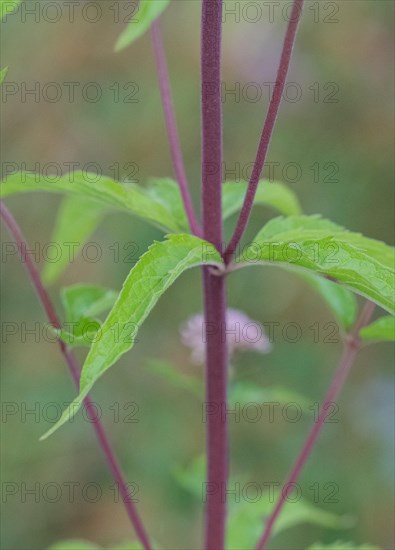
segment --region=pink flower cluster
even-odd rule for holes
[[[226,326],[218,328],[221,332],[222,337],[226,339],[228,347],[229,359],[238,351],[255,351],[261,353],[267,353],[271,351],[271,345],[268,338],[265,333],[261,324],[251,319],[243,311],[228,308],[226,318]],[[191,349],[191,360],[196,364],[204,364],[205,360],[206,336],[206,328],[203,314],[198,314],[189,318],[182,326],[180,331],[182,343]],[[212,332],[217,329],[213,327],[208,327],[208,331]]]

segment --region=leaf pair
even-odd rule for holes
[[[48,285],[54,283],[68,265],[70,252],[69,245],[73,245],[74,254],[82,247],[104,217],[113,212],[119,211],[137,216],[165,232],[189,232],[188,223],[178,185],[170,178],[157,178],[149,181],[148,187],[144,188],[133,183],[121,183],[106,177],[100,177],[96,174],[84,172],[76,172],[68,174],[61,178],[44,177],[33,173],[22,172],[10,174],[1,184],[0,197],[6,197],[13,194],[42,191],[61,193],[67,195],[63,201],[58,214],[55,228],[51,240],[59,248],[56,261],[45,263],[43,278]],[[300,206],[294,193],[283,184],[261,181],[258,187],[256,203],[274,208],[284,215],[299,215]],[[248,184],[228,182],[223,185],[223,216],[225,220],[240,209]]]
[[[235,261],[235,267],[250,265],[275,265],[297,273],[324,298],[346,331],[353,324],[356,314],[355,298],[348,289],[367,297],[392,313],[394,309],[393,270],[393,250],[384,244],[348,231],[334,223],[316,216],[295,215],[301,210],[294,193],[281,184],[260,182],[257,199],[262,204],[269,205],[291,215],[286,218],[277,218],[267,223],[254,240]],[[129,183],[123,184],[104,177],[80,172],[67,175],[60,179],[49,180],[30,173],[20,173],[9,176],[1,185],[1,196],[36,190],[58,192],[69,195],[63,203],[55,232],[54,240],[64,247],[73,238],[82,243],[105,213],[118,210],[130,213],[145,219],[163,230],[179,231],[187,227],[187,222],[177,184],[170,179],[154,180],[146,189]],[[116,304],[101,330],[99,340],[94,342],[82,371],[80,404],[82,398],[97,379],[124,353],[133,346],[135,333],[160,295],[176,277],[167,277],[173,274],[180,274],[188,264],[188,258],[193,257],[193,265],[222,265],[222,260],[212,246],[194,237],[185,234],[170,237],[168,241],[154,244],[130,273]],[[241,205],[247,184],[224,183],[223,196],[223,210],[224,218],[233,214]],[[381,321],[371,329],[365,328],[361,335],[366,339],[390,338],[392,320]],[[145,282],[145,304],[139,309],[140,292],[144,292],[138,282],[148,265],[153,277],[149,284]],[[53,280],[66,265],[49,264],[45,272],[46,279]],[[326,278],[337,280],[340,284],[336,284]],[[67,334],[60,335],[67,340]]]
[[[258,263],[296,268],[314,276],[321,275],[332,277],[355,292],[361,294],[389,311],[394,310],[393,273],[392,262],[393,250],[384,244],[347,231],[333,223],[315,216],[295,216],[288,218],[278,218],[269,222],[258,235],[254,243],[254,252]],[[133,347],[137,331],[160,297],[166,290],[186,269],[200,265],[210,265],[223,269],[222,258],[212,245],[192,235],[170,235],[166,241],[153,244],[128,275],[120,294],[109,315],[101,328],[100,335],[92,345],[82,370],[80,386],[80,394],[62,416],[60,420],[43,438],[51,434],[72,417],[81,405],[83,399],[103,373],[114,364],[126,352]],[[325,295],[326,299],[335,303],[334,311],[340,310],[347,324],[351,322],[350,306],[339,306],[344,289],[335,292],[332,281],[325,281],[325,285],[319,284],[315,287]],[[251,264],[250,247],[236,260],[236,264]],[[348,305],[348,293],[343,296]],[[332,249],[335,244],[335,257]]]

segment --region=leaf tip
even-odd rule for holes
[[[52,429],[49,430],[39,437],[39,441],[41,442],[47,439],[52,433]]]
[[[128,29],[127,27],[124,32],[121,33],[117,39],[115,44],[114,47],[114,53],[118,53],[127,47],[133,40],[129,40],[126,33]]]

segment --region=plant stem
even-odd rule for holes
[[[329,388],[324,398],[317,420],[311,429],[300,452],[284,484],[278,500],[266,523],[263,534],[256,546],[256,550],[263,550],[271,535],[275,523],[286,501],[288,495],[284,487],[289,486],[296,483],[299,476],[310,455],[330,411],[330,406],[336,399],[340,393],[345,383],[349,373],[353,365],[361,345],[358,335],[360,329],[368,323],[371,317],[375,307],[374,303],[367,301],[351,333],[347,336],[340,362]]]
[[[229,264],[245,231],[252,209],[257,188],[265,162],[273,130],[276,121],[284,89],[296,36],[298,25],[301,15],[304,0],[294,0],[293,6],[283,45],[275,86],[270,102],[259,144],[255,162],[243,204],[236,227],[224,255],[225,263]]]
[[[92,423],[99,442],[112,475],[119,488],[126,511],[133,526],[137,537],[145,550],[151,550],[151,546],[144,527],[134,504],[131,500],[129,494],[128,487],[119,464],[106,434],[103,426],[96,413],[96,409],[89,396],[84,399],[84,405],[87,412],[88,416]],[[39,273],[32,259],[27,251],[29,248],[20,228],[13,216],[1,200],[0,203],[0,215],[11,236],[13,237],[20,251],[22,261],[25,265],[27,273],[50,323],[54,328],[61,328],[61,323],[48,293],[43,284]],[[68,349],[63,341],[58,340],[60,350],[66,362],[77,389],[79,388],[80,372],[72,352]]]
[[[151,31],[161,94],[163,108],[173,165],[191,230],[197,236],[201,236],[201,229],[196,217],[189,189],[182,155],[175,114],[172,100],[169,76],[159,20],[155,20],[151,27]]]
[[[207,436],[207,465],[205,527],[205,550],[223,550],[225,542],[226,512],[226,502],[223,496],[227,484],[228,474],[228,429],[226,415],[222,413],[227,404],[227,347],[223,332],[226,320],[226,286],[225,277],[213,275],[208,269],[204,269],[204,292],[206,355],[206,405],[214,410],[214,414],[208,415]],[[202,198],[203,232],[204,238],[215,245],[218,250],[222,251],[222,119],[221,90],[221,50],[222,0],[203,0],[202,7],[201,66],[202,120]]]
[[[201,68],[202,120],[202,206],[204,237],[217,247],[218,251],[222,251],[222,145],[222,115],[221,92],[221,54],[222,0],[203,0],[202,7]]]

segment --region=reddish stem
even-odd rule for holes
[[[223,330],[225,326],[226,302],[225,278],[216,276],[204,269],[204,292],[206,351],[206,403],[215,414],[208,415],[207,436],[207,468],[205,526],[205,550],[222,550],[225,544],[226,504],[223,494],[227,484],[228,474],[228,429],[226,417],[222,412],[227,403],[227,350]],[[203,231],[204,238],[215,245],[218,250],[222,250],[222,118],[221,91],[221,48],[222,0],[203,0],[202,9],[201,63],[202,123],[202,197]]]
[[[144,527],[134,504],[130,498],[128,487],[119,464],[106,434],[103,426],[96,414],[96,409],[89,396],[84,399],[84,405],[87,412],[88,416],[92,423],[101,447],[112,475],[118,486],[123,500],[126,511],[133,526],[137,537],[145,550],[151,550],[151,546]],[[61,328],[61,323],[59,318],[56,313],[50,297],[43,284],[39,273],[31,257],[27,251],[29,249],[25,238],[15,219],[1,200],[0,202],[0,215],[9,232],[15,241],[20,251],[22,261],[25,265],[30,280],[36,292],[51,325],[57,328]],[[66,362],[77,389],[79,388],[80,373],[72,352],[68,349],[63,341],[58,340],[60,350]]]
[[[256,550],[263,550],[271,535],[275,523],[286,501],[288,494],[284,487],[291,487],[296,483],[301,472],[310,455],[320,433],[324,425],[326,419],[331,410],[331,405],[336,399],[340,393],[345,383],[349,373],[353,365],[361,344],[358,336],[359,330],[369,322],[375,307],[374,303],[367,301],[352,331],[346,340],[343,353],[338,368],[335,373],[333,379],[322,403],[319,415],[316,422],[311,429],[307,437],[302,449],[293,466],[284,484],[278,500],[265,525],[264,533],[256,545]]]
[[[201,236],[201,229],[197,220],[189,190],[183,159],[182,155],[175,114],[172,100],[169,76],[164,47],[160,27],[159,20],[155,20],[151,27],[151,31],[160,87],[163,108],[173,165],[180,189],[185,209],[191,230],[197,236]]]
[[[226,250],[224,258],[226,263],[229,264],[245,231],[252,209],[257,188],[265,162],[273,130],[276,121],[284,89],[296,36],[298,25],[301,15],[304,0],[294,0],[293,6],[283,45],[281,57],[274,90],[271,100],[261,136],[256,158],[243,204],[236,227]]]

